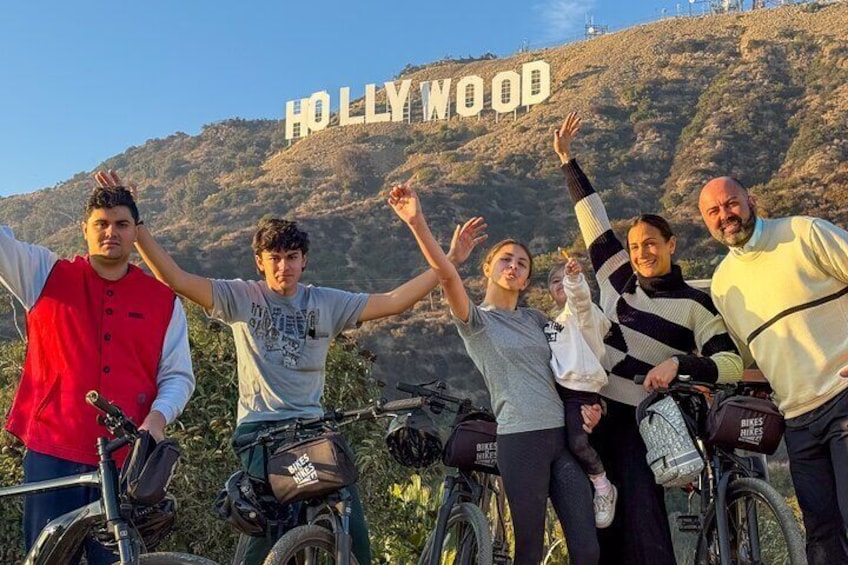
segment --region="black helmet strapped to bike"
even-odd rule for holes
[[[160,544],[173,530],[176,521],[177,507],[176,499],[171,494],[167,494],[164,498],[154,505],[143,505],[136,503],[124,502],[121,506],[121,513],[122,517],[138,535],[141,541],[143,551],[148,552]],[[105,523],[92,532],[92,536],[101,544],[114,551],[117,550],[117,543],[112,532]]]
[[[129,521],[139,534],[143,541],[146,551],[153,549],[163,541],[172,531],[176,520],[177,506],[175,498],[168,493],[163,500],[153,506],[138,506],[133,509]]]
[[[269,526],[272,532],[279,528],[286,529],[296,526],[300,504],[280,504],[275,497],[269,484],[265,481],[254,477],[242,470],[232,474],[226,482],[224,487],[218,494],[214,503],[214,508],[218,516],[229,523],[238,531],[247,535],[260,537],[266,535]]]
[[[219,493],[214,504],[215,509],[219,517],[225,520],[242,533],[253,536],[264,536],[266,529],[267,523],[257,491],[257,487],[261,486],[261,481],[255,480],[246,471],[238,471],[229,477],[224,487]]]
[[[430,465],[439,459],[442,449],[442,442],[437,429],[428,414],[422,410],[418,409],[408,413],[400,415],[393,419],[389,426],[385,439],[389,451],[396,461],[405,466],[418,468]]]

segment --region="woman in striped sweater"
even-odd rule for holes
[[[580,119],[572,112],[554,136],[554,150],[560,159],[581,232],[587,246],[600,288],[600,306],[613,324],[605,339],[606,352],[601,362],[609,373],[609,385],[600,392],[608,400],[608,413],[593,435],[593,442],[606,466],[610,481],[618,485],[619,495],[618,511],[611,527],[599,531],[602,564],[675,564],[662,487],[656,485],[646,461],[646,450],[638,431],[634,409],[651,389],[667,386],[679,373],[703,381],[729,381],[741,378],[742,362],[730,337],[708,294],[691,287],[684,282],[679,266],[672,263],[676,240],[667,222],[659,216],[646,214],[637,218],[628,230],[626,247],[614,236],[604,205],[571,153],[571,143],[579,128]],[[635,375],[647,375],[644,386],[633,384]]]

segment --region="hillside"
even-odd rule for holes
[[[310,233],[313,244],[307,281],[364,291],[387,290],[424,268],[410,236],[384,204],[385,188],[415,176],[436,234],[446,240],[454,223],[473,214],[487,217],[492,241],[508,235],[523,239],[537,252],[550,252],[559,245],[579,247],[576,223],[551,148],[551,133],[568,111],[578,111],[585,120],[575,148],[584,169],[600,190],[614,220],[624,220],[644,211],[668,215],[680,236],[679,257],[689,277],[707,277],[722,249],[709,241],[694,205],[701,185],[711,177],[731,173],[753,189],[765,214],[803,213],[822,216],[844,226],[848,216],[848,2],[821,5],[813,4],[719,16],[666,20],[566,46],[504,58],[434,63],[404,75],[415,82],[479,74],[487,84],[496,72],[518,69],[523,62],[542,59],[551,65],[552,92],[549,100],[528,110],[497,117],[491,110],[474,119],[331,127],[292,144],[285,142],[283,122],[232,120],[207,126],[197,137],[179,133],[132,148],[102,164],[139,183],[144,221],[185,268],[211,277],[254,277],[248,242],[256,221],[267,213],[297,218]],[[376,375],[389,381],[445,378],[473,391],[481,384],[436,294],[408,315],[363,327],[358,336],[378,356]],[[91,184],[89,172],[39,192],[0,199],[0,223],[12,225],[19,237],[68,253],[81,249],[78,222],[83,197]],[[476,266],[468,265],[464,272],[476,275]]]

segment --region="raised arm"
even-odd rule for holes
[[[143,224],[139,222],[136,247],[142,258],[156,278],[170,287],[174,292],[198,304],[207,311],[211,310],[213,306],[212,283],[210,279],[184,271],[171,256],[155,239]],[[107,172],[101,171],[96,174],[95,178],[99,185],[105,187],[123,186],[120,179],[116,173],[111,170]],[[135,184],[131,183],[127,186],[137,201],[137,190]]]
[[[611,327],[611,323],[599,308],[592,303],[591,292],[583,274],[581,264],[572,257],[568,259],[564,271],[563,286],[567,299],[567,306],[575,316],[578,327],[585,341],[595,355],[600,359],[605,353],[604,337]]]
[[[438,279],[439,284],[443,287],[452,312],[459,320],[468,321],[470,309],[470,300],[455,265],[442,250],[429,228],[420,205],[417,194],[407,185],[397,185],[392,189],[388,202],[397,215],[404,221],[412,232],[422,253]],[[485,239],[485,236],[478,236],[465,230],[469,223],[486,226],[481,218],[472,218],[461,228],[457,226],[452,244],[452,250],[458,240],[466,242],[461,246],[469,253],[472,248]]]
[[[387,293],[370,295],[359,321],[365,321],[401,313],[425,296],[440,282],[435,269],[430,269],[406,283]],[[467,221],[461,226],[456,227],[447,256],[449,262],[456,266],[463,263],[478,244],[487,239],[485,232],[487,226],[482,218],[476,217]]]
[[[207,312],[213,310],[213,298],[212,281],[207,278],[184,271],[164,248],[157,242],[144,225],[139,226],[136,247],[140,255],[155,277],[170,287],[173,291],[199,305]]]
[[[572,143],[580,128],[580,118],[573,112],[568,115],[560,129],[554,131],[553,148],[561,163],[561,169],[565,177],[581,233],[587,247],[591,261],[599,282],[604,308],[608,308],[608,303],[615,300],[615,295],[621,294],[632,274],[628,253],[613,231],[604,205],[600,197],[576,161],[572,149]]]

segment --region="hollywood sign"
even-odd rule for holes
[[[460,77],[454,84],[452,78],[420,82],[420,108],[423,121],[444,120],[450,117],[451,100],[455,102],[455,113],[463,117],[479,116],[485,109],[485,82],[482,77],[475,75]],[[547,99],[550,94],[550,64],[540,60],[523,64],[519,72],[514,70],[498,72],[490,81],[491,102],[490,109],[498,114],[514,112],[521,106],[528,108]],[[350,87],[339,88],[339,126],[388,122],[412,121],[411,78],[401,82],[384,82],[385,102],[382,108],[378,109],[376,84],[366,84],[365,90],[364,114],[352,116],[350,106]],[[318,91],[309,97],[286,102],[285,135],[287,140],[304,137],[328,127],[330,120],[331,97],[327,91]]]

